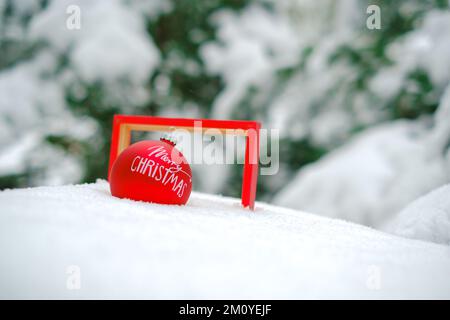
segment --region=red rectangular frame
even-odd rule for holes
[[[113,164],[118,155],[131,144],[131,131],[170,131],[181,128],[192,132],[197,127],[194,125],[201,121],[201,128],[202,132],[209,129],[217,129],[229,134],[228,131],[238,130],[246,136],[246,145],[241,196],[241,202],[243,206],[254,210],[256,194],[256,190],[258,174],[259,154],[259,132],[262,125],[256,121],[224,120],[202,119],[174,118],[170,118],[147,116],[119,115],[114,115],[109,163],[108,178]]]

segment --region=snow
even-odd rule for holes
[[[241,208],[238,199],[194,193],[186,206],[166,206],[113,198],[105,180],[93,184],[8,190],[0,193],[0,298],[9,298],[267,298],[450,298],[450,251],[448,246],[397,237],[362,226],[257,202],[255,213]],[[69,290],[66,283],[76,270],[80,271],[80,290]]]
[[[363,67],[346,59],[330,60],[346,46],[366,59],[364,51],[375,46],[377,32],[366,32],[367,4],[354,0],[338,1],[268,1],[275,8],[271,13],[260,3],[251,4],[240,13],[234,13],[224,10],[217,12],[212,22],[218,27],[218,40],[201,45],[202,58],[210,73],[222,75],[226,86],[214,101],[212,117],[229,118],[244,106],[256,111],[254,117],[264,114],[261,118],[265,127],[279,129],[281,137],[298,140],[306,138],[318,146],[329,150],[342,144],[359,128],[375,125],[392,118],[391,110],[394,99],[403,91],[411,92],[411,72],[422,71],[431,79],[433,89],[426,98],[431,102],[438,101],[449,82],[450,56],[449,10],[426,9],[418,4],[403,3],[398,5],[402,15],[413,16],[425,10],[423,19],[417,19],[414,29],[395,39],[390,39],[386,49],[389,63],[378,62],[375,56],[372,60],[377,70],[367,78],[368,88],[355,89],[355,83],[362,74]],[[276,73],[284,68],[293,68],[294,74],[286,79],[277,77]],[[249,93],[251,88],[256,88],[257,94]],[[301,58],[310,50],[309,58]],[[305,64],[299,69],[299,63]]]
[[[40,139],[36,135],[31,134],[25,136],[14,144],[6,148],[0,152],[0,175],[5,175],[3,176],[18,174],[25,171],[25,162],[19,160],[26,158],[26,154],[30,152],[37,143],[36,139]]]
[[[439,243],[450,245],[450,185],[445,185],[420,198],[409,205],[384,227],[385,231],[401,236],[414,239],[419,239]]]
[[[387,49],[389,59],[393,61],[393,65],[382,69],[375,75],[370,84],[372,91],[381,97],[390,98],[399,92],[403,85],[407,74],[415,70],[425,70],[436,87],[441,91],[450,82],[450,78],[447,70],[450,69],[450,35],[450,14],[448,11],[432,10],[427,13],[421,26],[415,30],[407,34],[398,41],[391,43]]]
[[[413,200],[421,194],[411,186],[401,184],[402,176],[412,173],[435,178],[439,174],[439,170],[425,163],[421,165],[421,161],[425,155],[425,151],[420,139],[420,128],[416,123],[409,121],[399,121],[394,123],[384,124],[364,132],[344,146],[329,154],[315,163],[307,166],[274,198],[273,202],[280,205],[309,211],[332,217],[344,219],[372,226],[377,226],[392,214],[401,209],[403,205]],[[431,183],[431,188],[438,186]],[[424,179],[423,184],[428,180]]]
[[[36,41],[44,41],[49,45],[51,50],[60,54],[68,53],[70,71],[75,73],[76,77],[73,81],[88,84],[102,83],[106,89],[109,100],[131,108],[141,105],[148,101],[148,94],[145,89],[145,84],[159,63],[159,52],[152,40],[147,34],[144,16],[122,1],[116,0],[102,0],[93,2],[84,0],[53,1],[48,9],[33,17],[30,29],[30,37]],[[67,29],[66,22],[68,16],[65,9],[70,5],[77,5],[80,9],[81,18],[80,29]]]
[[[281,17],[271,13],[258,4],[253,4],[244,9],[242,13],[238,14],[227,10],[221,10],[213,16],[212,23],[218,27],[218,41],[206,43],[201,47],[201,54],[209,71],[213,74],[221,74],[226,84],[226,88],[215,100],[212,110],[212,118],[230,118],[235,107],[244,96],[248,88],[253,85],[260,85],[269,79],[274,71],[278,68],[285,67],[296,63],[298,59],[298,38],[287,22]]]
[[[0,70],[0,175],[28,174],[27,185],[49,185],[80,182],[85,174],[84,161],[74,151],[66,151],[45,141],[48,136],[62,136],[89,144],[99,139],[99,126],[95,119],[73,114],[67,103],[67,97],[71,95],[81,100],[85,99],[87,90],[100,83],[102,89],[99,95],[104,97],[96,107],[100,109],[102,104],[108,107],[117,106],[122,113],[132,112],[149,101],[148,82],[160,61],[160,53],[147,32],[145,15],[154,17],[170,9],[166,1],[153,1],[143,13],[138,10],[145,4],[136,1],[102,0],[98,1],[80,0],[50,1],[45,8],[41,8],[38,1],[14,1],[9,3],[12,7],[11,16],[5,24],[6,28],[2,36],[14,42],[23,43],[35,48],[29,58],[16,60],[14,66]],[[80,29],[68,29],[66,23],[69,16],[67,8],[72,5],[79,6],[81,15]]]
[[[55,66],[49,53],[43,52],[32,59],[21,64],[15,68],[0,71],[0,175],[24,174],[28,170],[38,172],[38,176],[33,175],[28,182],[32,185],[47,184],[53,184],[57,181],[64,183],[73,183],[79,181],[84,174],[80,160],[58,148],[44,141],[48,135],[66,135],[76,139],[86,139],[92,136],[98,125],[92,120],[84,118],[77,118],[71,114],[66,105],[61,86],[55,82],[43,79],[42,74]],[[61,170],[62,162],[67,165],[68,170]]]
[[[424,117],[417,120],[399,120],[375,126],[360,133],[343,146],[331,152],[316,162],[301,169],[293,180],[274,197],[273,203],[287,207],[309,211],[332,217],[339,218],[379,228],[412,201],[438,187],[450,182],[450,151],[448,147],[450,128],[450,84],[443,95],[439,106],[433,118]]]
[[[378,111],[371,107],[369,101],[354,110],[349,110],[347,91],[354,87],[356,71],[349,63],[340,61],[330,64],[330,59],[341,45],[361,42],[356,35],[360,29],[365,9],[360,2],[354,0],[338,1],[269,1],[269,6],[273,6],[273,11],[269,11],[264,4],[257,2],[248,6],[238,14],[223,9],[214,15],[212,22],[218,28],[218,39],[201,46],[201,55],[209,72],[213,74],[218,74],[224,79],[225,87],[214,101],[212,117],[219,118],[230,118],[244,106],[255,112],[254,118],[262,112],[266,127],[280,130],[282,137],[301,139],[309,135],[316,142],[327,146],[338,137],[345,138],[355,125],[353,117],[366,117],[370,114],[370,124],[379,119]],[[283,79],[278,73],[289,69],[296,70],[291,78]],[[249,100],[251,89],[257,89],[256,97]],[[309,60],[302,58],[307,51],[311,51]],[[340,121],[329,121],[337,116]],[[304,63],[306,68],[298,67]]]

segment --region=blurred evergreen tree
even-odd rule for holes
[[[369,82],[379,69],[394,64],[389,58],[386,51],[390,44],[416,28],[422,21],[425,14],[433,9],[449,10],[449,1],[441,0],[401,0],[397,1],[382,0],[370,1],[360,1],[360,11],[364,12],[369,5],[378,5],[381,9],[382,28],[378,30],[369,30],[365,25],[365,18],[360,21],[359,36],[368,40],[341,44],[329,56],[329,67],[338,62],[345,62],[352,68],[355,79],[350,80],[344,79],[337,82],[322,100],[335,99],[336,93],[344,90],[350,113],[355,97],[360,93],[369,92]],[[426,114],[432,114],[438,106],[441,92],[437,92],[428,75],[424,70],[416,69],[409,73],[403,83],[400,91],[388,101],[380,100],[373,96],[373,105],[388,112],[384,121],[390,121],[401,118],[414,119]],[[301,167],[316,160],[344,141],[337,140],[337,145],[326,147],[316,143],[308,136],[300,139],[292,138],[284,138],[280,140],[280,173],[282,177],[276,179],[270,176],[259,176],[258,195],[260,199],[270,200],[271,196],[281,189],[284,185]],[[267,112],[273,101],[281,94],[284,87],[291,79],[305,68],[315,48],[313,44],[303,50],[298,65],[279,70],[268,93],[261,93],[258,88],[250,87],[234,113],[237,118],[266,120]],[[353,134],[366,129],[368,125],[359,124],[352,129]],[[238,180],[241,176],[237,171],[232,175],[231,180]],[[407,6],[411,10],[403,10]],[[238,196],[236,190],[233,195]],[[262,94],[266,99],[261,99]]]
[[[168,110],[174,110],[181,114],[189,114],[188,107],[192,105],[196,117],[210,117],[212,104],[225,86],[224,79],[218,75],[210,75],[200,55],[201,46],[210,41],[217,41],[217,30],[210,20],[211,16],[220,10],[227,9],[237,13],[245,9],[253,1],[235,0],[172,1],[172,9],[158,16],[147,18],[147,31],[161,53],[161,62],[154,73],[148,80],[147,88],[151,95],[149,102],[141,108],[130,111],[141,114],[156,115],[164,114]],[[364,46],[347,43],[339,47],[328,57],[330,66],[337,62],[348,62],[355,74],[355,81],[340,81],[330,92],[330,97],[323,97],[324,101],[332,96],[333,90],[339,90],[344,83],[349,102],[359,92],[367,91],[369,81],[379,68],[392,64],[385,52],[390,43],[415,28],[426,12],[433,8],[448,9],[448,0],[411,1],[365,0],[361,2],[361,9],[375,3],[382,8],[382,29],[374,31],[361,26],[361,36],[368,39]],[[86,86],[86,93],[82,98],[67,89],[66,99],[73,113],[78,116],[94,119],[98,124],[99,130],[91,140],[80,141],[64,136],[49,136],[46,141],[78,156],[84,161],[85,171],[83,182],[92,182],[99,178],[106,178],[112,120],[113,115],[121,111],[121,106],[112,104],[106,97],[102,83]],[[268,110],[290,80],[307,66],[316,44],[312,43],[300,52],[299,62],[295,65],[276,70],[273,83],[262,89],[256,86],[249,86],[244,97],[234,108],[233,118],[268,121]],[[299,168],[318,159],[332,148],[316,144],[310,136],[299,138],[284,137],[280,142],[280,178],[260,176],[258,198],[267,199],[283,186]],[[399,118],[416,118],[423,114],[431,113],[436,109],[439,95],[431,95],[435,89],[425,70],[414,70],[408,77],[399,93],[380,107],[389,111],[387,121]],[[6,26],[13,19],[19,19],[25,28],[31,19],[30,15],[17,16],[13,11],[12,0],[7,0],[0,10],[0,70],[10,68],[22,61],[28,59],[38,51],[41,44],[27,42],[25,38],[12,38],[5,35]],[[239,196],[242,173],[242,166],[235,166],[223,190],[225,195]],[[23,186],[27,185],[27,173],[15,175],[0,176],[0,188]],[[274,2],[261,1],[267,10],[275,10]],[[49,2],[44,0],[39,3],[37,12],[45,9]],[[63,71],[67,62],[63,55],[58,72]],[[409,12],[401,11],[407,1],[413,9]],[[366,128],[362,125],[354,128],[354,132]]]

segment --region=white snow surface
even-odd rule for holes
[[[403,210],[391,221],[386,225],[385,230],[394,234],[405,237],[430,241],[450,245],[450,183],[431,192],[415,201],[409,205]]]
[[[165,0],[134,1],[108,0],[91,1],[87,0],[60,0],[49,2],[45,9],[39,10],[38,1],[10,1],[12,14],[1,33],[0,41],[10,41],[37,47],[29,59],[19,59],[13,67],[0,69],[0,175],[31,173],[28,185],[44,185],[75,183],[83,179],[84,173],[84,161],[73,152],[67,152],[45,140],[50,136],[64,136],[87,143],[98,138],[98,125],[93,118],[73,114],[67,103],[67,95],[83,100],[94,83],[104,88],[102,104],[118,106],[121,113],[130,113],[148,102],[150,97],[146,84],[160,62],[160,53],[146,30],[146,20],[143,15],[154,16],[169,9]],[[80,9],[81,19],[79,29],[68,28],[70,9],[74,6]],[[60,62],[64,56],[67,62],[61,69]],[[138,10],[147,3],[147,11]],[[70,170],[62,170],[62,161]],[[29,18],[29,24],[22,23]]]
[[[269,298],[450,298],[450,250],[447,246],[392,236],[363,226],[293,210],[258,203],[254,212],[241,208],[238,199],[194,193],[186,206],[167,206],[120,199],[110,196],[108,182],[99,181],[94,184],[7,190],[0,193],[0,298]],[[67,281],[71,281],[73,266],[80,267],[80,290],[70,290],[66,288]]]
[[[326,155],[321,159],[300,169],[294,179],[275,196],[272,203],[296,209],[305,210],[332,217],[344,219],[378,228],[389,220],[407,205],[421,196],[450,182],[450,151],[449,147],[450,131],[450,84],[442,96],[440,105],[431,119],[425,117],[415,120],[398,120],[377,125],[356,135],[348,143]]]

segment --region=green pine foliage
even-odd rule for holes
[[[194,0],[190,1],[173,1],[173,9],[154,18],[148,18],[147,31],[160,52],[161,61],[153,75],[149,76],[147,87],[152,96],[146,105],[130,110],[137,114],[158,115],[168,107],[182,112],[188,103],[194,104],[199,110],[199,117],[209,117],[214,101],[225,85],[221,76],[209,74],[200,55],[200,48],[205,42],[217,40],[217,29],[211,22],[211,16],[219,10],[228,9],[237,13],[243,10],[251,2],[240,0]],[[368,39],[362,47],[357,41],[340,46],[329,57],[329,65],[344,61],[350,65],[356,76],[354,81],[338,83],[322,100],[333,99],[334,90],[345,90],[349,104],[357,93],[367,91],[369,81],[379,68],[392,64],[386,54],[386,48],[391,42],[417,27],[427,10],[434,8],[448,9],[448,0],[413,1],[374,0],[361,2],[361,9],[375,3],[382,8],[382,30],[369,30],[362,25],[360,36]],[[81,182],[92,182],[99,178],[106,178],[108,164],[112,119],[114,114],[121,112],[122,106],[113,104],[107,99],[103,84],[88,85],[80,83],[86,93],[81,98],[68,87],[65,97],[72,113],[79,117],[94,119],[99,129],[91,139],[83,141],[64,136],[48,136],[47,142],[79,157],[84,162],[85,174]],[[438,104],[438,95],[425,70],[414,70],[408,77],[399,93],[389,101],[380,101],[374,96],[374,104],[381,103],[380,108],[388,111],[385,121],[401,118],[413,119],[434,112]],[[288,181],[298,169],[317,160],[337,145],[326,147],[317,144],[307,136],[300,138],[283,137],[280,142],[280,168],[281,178],[259,177],[258,199],[268,199]],[[263,89],[253,86],[248,88],[245,96],[234,109],[233,119],[255,119],[266,123],[268,109],[294,75],[303,71],[316,47],[313,43],[301,51],[298,64],[275,71],[273,84]],[[0,30],[0,71],[10,68],[36,54],[43,44],[8,38]],[[227,195],[239,196],[242,176],[242,166],[236,166],[222,192]],[[26,186],[28,177],[32,172],[16,175],[0,176],[0,188]],[[0,15],[0,27],[4,27],[15,15],[9,0]],[[63,55],[56,73],[63,72],[67,65],[67,60]],[[168,88],[164,90],[159,89],[161,79],[168,79]],[[401,9],[406,2],[410,2],[412,10],[404,13]],[[30,20],[30,16],[18,17],[25,26]],[[366,129],[363,125],[354,127],[353,133]],[[41,1],[40,10],[44,10],[49,2]],[[266,9],[273,10],[271,5],[266,4]]]

